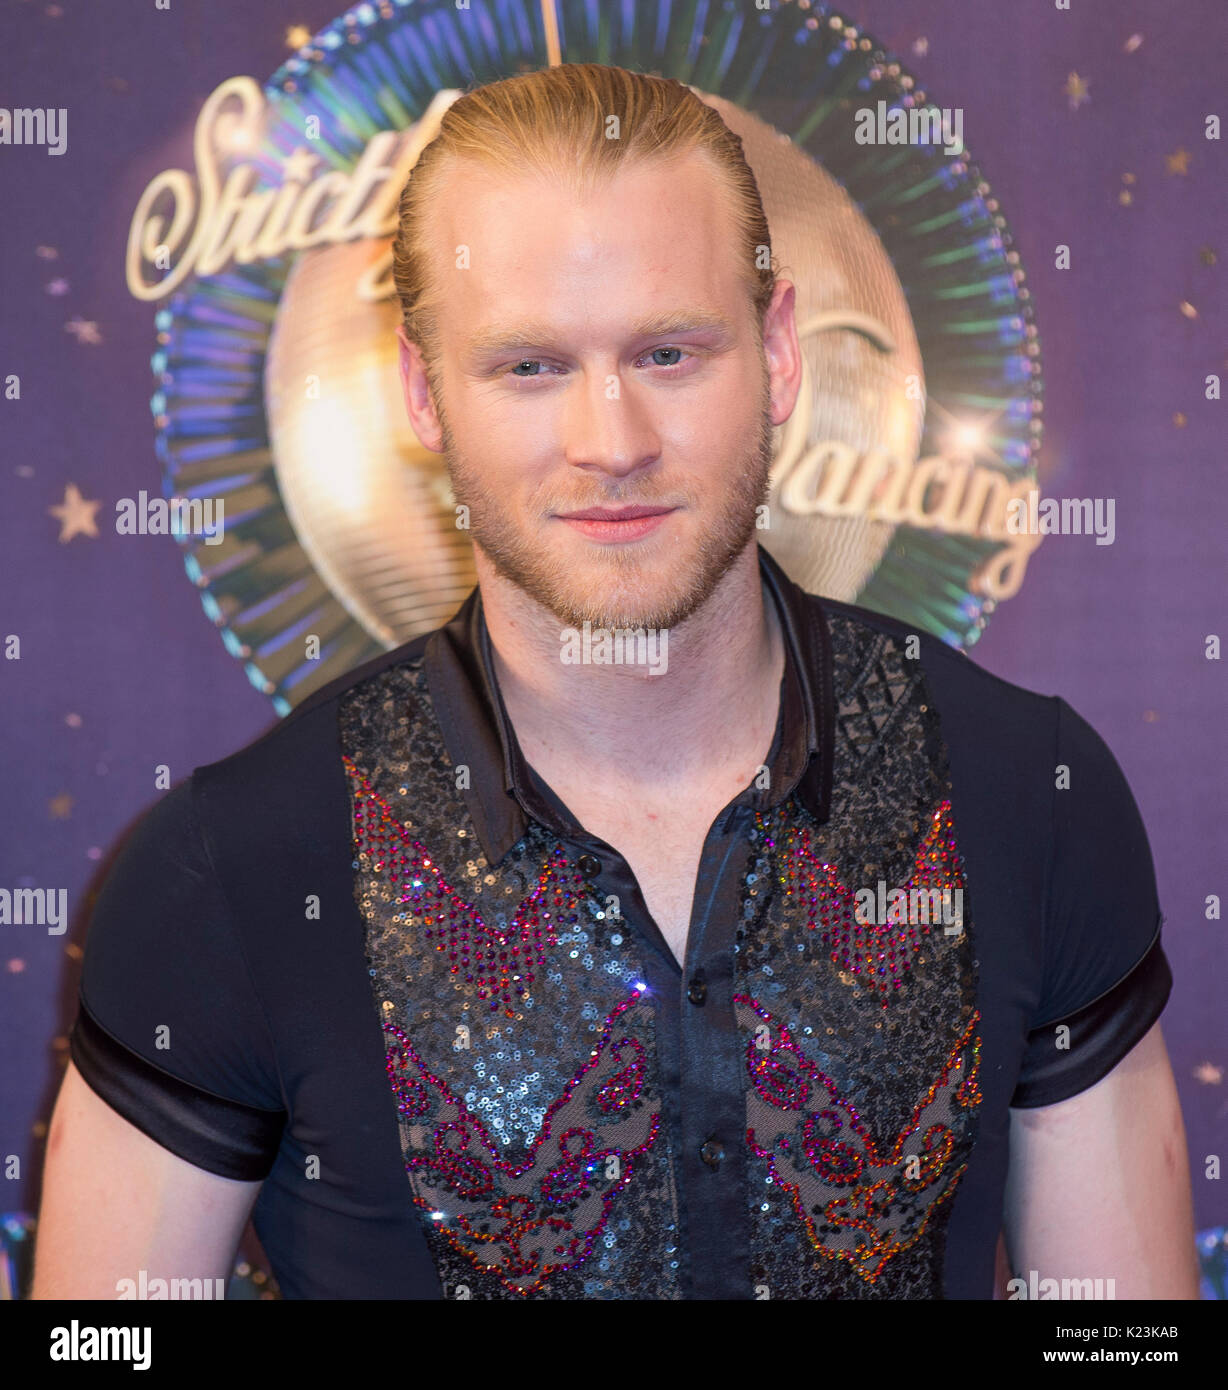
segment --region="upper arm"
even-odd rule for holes
[[[1038,1279],[1112,1279],[1115,1298],[1197,1299],[1198,1279],[1185,1134],[1173,1075],[1158,1022],[1097,1084],[1056,1104],[1010,1111],[1010,1155],[1004,1214],[1007,1246],[1012,1275],[1026,1279],[1036,1270]]]
[[[37,1230],[32,1298],[116,1298],[121,1280],[139,1281],[142,1269],[148,1279],[223,1279],[229,1276],[238,1240],[262,1183],[225,1178],[195,1167],[145,1135],[100,1099],[69,1062],[49,1128],[42,1203]]]
[[[1044,902],[1042,981],[1011,1101],[1010,1158],[1005,1211],[1007,1244],[1013,1275],[1025,1278],[1114,1279],[1115,1297],[1198,1297],[1185,1131],[1159,1022],[1173,979],[1161,943],[1161,922],[1153,860],[1142,818],[1123,771],[1100,735],[1063,700],[1056,699],[1055,755],[1061,775],[1055,783],[1049,871]]]
[[[36,1294],[114,1297],[119,1278],[224,1278],[252,1203],[278,1154],[288,1111],[269,1023],[245,960],[239,926],[211,863],[190,780],[166,794],[141,820],[105,880],[92,912],[86,939],[77,1018],[70,1035],[70,1061],[51,1123],[36,1252]]]

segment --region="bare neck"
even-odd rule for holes
[[[756,545],[749,545],[701,608],[669,633],[667,670],[653,675],[642,665],[566,664],[560,659],[559,620],[477,557],[482,599],[501,694],[526,759],[555,788],[584,781],[596,786],[685,794],[749,774],[768,751],[777,720],[785,648],[775,605],[764,595]]]

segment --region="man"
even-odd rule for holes
[[[997,680],[939,642],[866,610],[804,595],[756,545],[774,427],[790,417],[802,381],[791,285],[772,274],[758,193],[724,124],[679,84],[581,64],[480,88],[455,102],[403,194],[395,260],[405,407],[422,444],[446,454],[460,515],[471,527],[480,586],[452,622],[325,687],[250,748],[197,771],[147,815],[101,895],[90,929],[71,1064],[52,1123],[34,1295],[110,1296],[121,1278],[225,1275],[249,1211],[287,1296],[470,1298],[989,1298],[1000,1229],[1017,1275],[1114,1281],[1116,1297],[1196,1297],[1184,1131],[1157,1019],[1170,988],[1147,836],[1113,755],[1069,705]]]

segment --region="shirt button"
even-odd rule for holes
[[[694,977],[690,982],[687,993],[688,1000],[694,1005],[699,1006],[705,1002],[707,994],[707,987],[705,982],[698,977]]]
[[[591,854],[582,854],[577,862],[577,867],[583,876],[590,879],[596,877],[601,871],[602,865],[600,860]]]
[[[700,1156],[703,1162],[712,1169],[718,1168],[724,1156],[724,1148],[719,1141],[711,1139],[704,1143],[700,1150]]]

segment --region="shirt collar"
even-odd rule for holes
[[[535,821],[559,836],[575,840],[585,834],[558,797],[526,762],[499,690],[479,588],[475,588],[452,620],[429,636],[424,651],[427,680],[452,766],[469,770],[463,796],[489,864],[498,864]],[[793,793],[820,824],[830,815],[835,712],[830,634],[820,601],[797,586],[762,546],[758,547],[760,572],[778,612],[785,641],[785,661],[777,726],[768,762],[768,786],[747,788],[736,802],[766,811]]]

